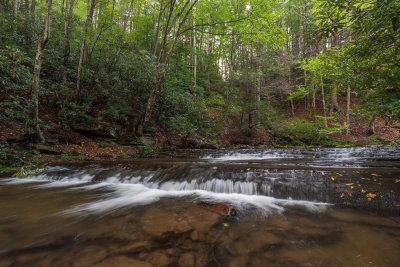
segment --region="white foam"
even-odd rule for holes
[[[275,213],[281,213],[285,211],[285,207],[292,206],[298,206],[314,212],[325,210],[329,204],[320,202],[302,201],[287,199],[278,199],[271,197],[256,195],[249,195],[233,193],[232,194],[211,192],[203,190],[168,190],[149,188],[141,184],[112,184],[104,182],[102,185],[114,190],[112,193],[108,194],[108,198],[93,202],[80,205],[66,211],[65,214],[78,213],[84,214],[91,213],[104,213],[111,212],[119,208],[130,206],[147,205],[158,201],[162,198],[173,197],[171,198],[191,197],[198,201],[221,202],[229,204],[236,208],[240,212],[244,212],[249,209],[256,209],[260,214],[267,215]]]

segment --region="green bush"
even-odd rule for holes
[[[13,167],[18,166],[24,163],[24,161],[22,153],[8,147],[7,145],[3,144],[4,145],[0,145],[0,169],[6,168],[9,167]]]
[[[101,142],[97,142],[99,143],[97,144],[99,148],[104,148],[108,147],[108,143],[105,141],[99,141]]]

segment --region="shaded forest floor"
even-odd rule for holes
[[[121,130],[117,139],[106,135],[94,136],[90,133],[84,133],[70,129],[66,129],[60,126],[53,110],[41,110],[41,115],[44,125],[52,126],[42,132],[52,148],[47,151],[43,149],[44,154],[55,154],[51,156],[37,156],[37,158],[49,158],[56,160],[88,159],[93,160],[104,159],[157,156],[162,151],[177,148],[220,148],[274,146],[288,146],[270,131],[263,128],[254,127],[250,130],[244,131],[237,128],[244,123],[237,117],[231,117],[231,125],[227,130],[216,135],[218,145],[210,144],[209,140],[202,138],[189,138],[184,141],[182,137],[157,129],[152,129],[152,132],[139,139],[133,138],[127,129]],[[368,133],[370,120],[359,115],[351,114],[351,132],[347,134],[342,132],[331,134],[332,146],[344,144],[356,146],[371,145],[397,145],[400,138],[400,123],[388,124],[381,118],[376,119],[375,127],[376,133],[372,135]],[[26,150],[30,142],[24,122],[16,120],[9,120],[0,125],[0,132],[1,144],[7,143],[15,150]],[[296,119],[312,122],[316,119],[305,109],[304,105],[299,104],[295,106]],[[336,114],[339,119],[335,122],[343,126],[346,119],[345,113],[346,105],[345,97],[339,96],[340,111]],[[288,121],[294,118],[288,109],[283,115],[283,119]],[[353,99],[352,106],[359,104],[357,99]]]

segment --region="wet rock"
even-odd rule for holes
[[[171,213],[163,210],[153,209],[149,209],[143,217],[142,222],[144,231],[156,239],[162,239],[172,235],[178,235],[187,232],[191,232],[190,237],[191,235],[192,240],[203,240],[206,233],[215,225],[221,221],[224,217],[218,213],[195,206],[179,214]]]
[[[16,261],[18,265],[31,265],[38,262],[38,260],[40,260],[46,257],[46,253],[26,253],[28,254],[23,254],[19,255],[16,257]]]
[[[157,251],[150,254],[147,259],[147,262],[149,262],[155,266],[158,267],[163,267],[168,266],[171,262],[169,257],[165,251]]]
[[[227,249],[230,254],[234,256],[243,256],[253,252],[260,251],[264,248],[273,245],[281,243],[282,241],[280,238],[273,234],[269,233],[264,233],[256,233],[250,234],[244,238],[242,238],[234,242],[225,243]]]
[[[236,211],[232,206],[222,203],[214,203],[201,201],[197,203],[198,206],[217,213],[224,216],[236,216],[237,212]]]
[[[176,214],[168,212],[161,210],[149,209],[143,217],[142,222],[144,231],[153,237],[157,239],[161,239],[166,237],[169,235],[175,235],[190,231],[193,229],[188,223],[185,218]]]
[[[197,233],[193,234],[195,238],[198,237],[202,236],[203,234],[208,232],[213,226],[220,222],[223,218],[224,217],[219,214],[211,211],[196,207],[193,207],[193,208],[189,210],[185,213],[185,217],[186,217],[188,222]]]
[[[185,253],[181,255],[179,259],[179,266],[184,267],[193,267],[195,263],[195,259],[193,255],[190,253]]]
[[[153,267],[153,265],[149,263],[130,258],[126,256],[117,256],[119,257],[115,257],[109,258],[94,266],[99,267],[147,267]]]
[[[111,253],[121,254],[132,253],[148,248],[151,246],[151,242],[149,241],[140,241],[132,243],[131,243],[123,247],[119,246],[111,250]]]
[[[247,261],[246,257],[236,257],[231,259],[228,266],[231,267],[238,267],[247,266]]]
[[[10,258],[6,258],[4,259],[0,259],[0,266],[2,266],[6,267],[10,266],[14,264],[14,260]]]
[[[195,259],[195,266],[198,267],[202,267],[207,266],[207,264],[211,261],[212,247],[210,246],[204,245],[200,245],[200,246],[196,248]]]
[[[285,218],[287,217],[282,216],[278,215],[280,216],[273,216],[269,217],[267,223],[273,227],[273,228],[277,228],[281,230],[285,230],[286,231],[291,229],[292,227],[291,223]]]
[[[108,254],[106,250],[102,247],[98,246],[89,246],[87,247],[82,248],[84,249],[80,249],[78,253],[74,254],[73,258],[74,258],[73,262],[73,266],[78,267],[92,266],[96,263],[97,263],[106,258]]]

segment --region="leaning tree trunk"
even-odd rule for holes
[[[193,0],[193,2],[186,12],[183,18],[178,25],[177,29],[174,36],[173,41],[169,48],[168,52],[166,53],[165,58],[162,63],[162,58],[166,49],[167,39],[168,35],[174,27],[176,22],[185,10],[190,2],[190,0],[187,0],[179,13],[173,18],[170,24],[170,20],[172,16],[174,5],[170,5],[170,9],[169,16],[166,27],[160,52],[158,58],[157,64],[153,81],[153,87],[150,92],[146,105],[145,111],[139,124],[136,130],[136,134],[140,136],[142,135],[145,127],[151,116],[152,110],[154,105],[156,101],[157,95],[161,87],[162,81],[164,77],[166,70],[168,61],[174,47],[177,41],[180,36],[182,26],[198,0]]]
[[[34,67],[32,87],[33,112],[34,132],[35,130],[34,139],[35,143],[44,143],[45,139],[41,133],[39,123],[39,102],[38,95],[40,76],[42,61],[42,53],[49,39],[50,35],[51,13],[52,0],[46,0],[46,5],[47,9],[45,25],[44,34],[41,40],[38,45],[35,58]]]

